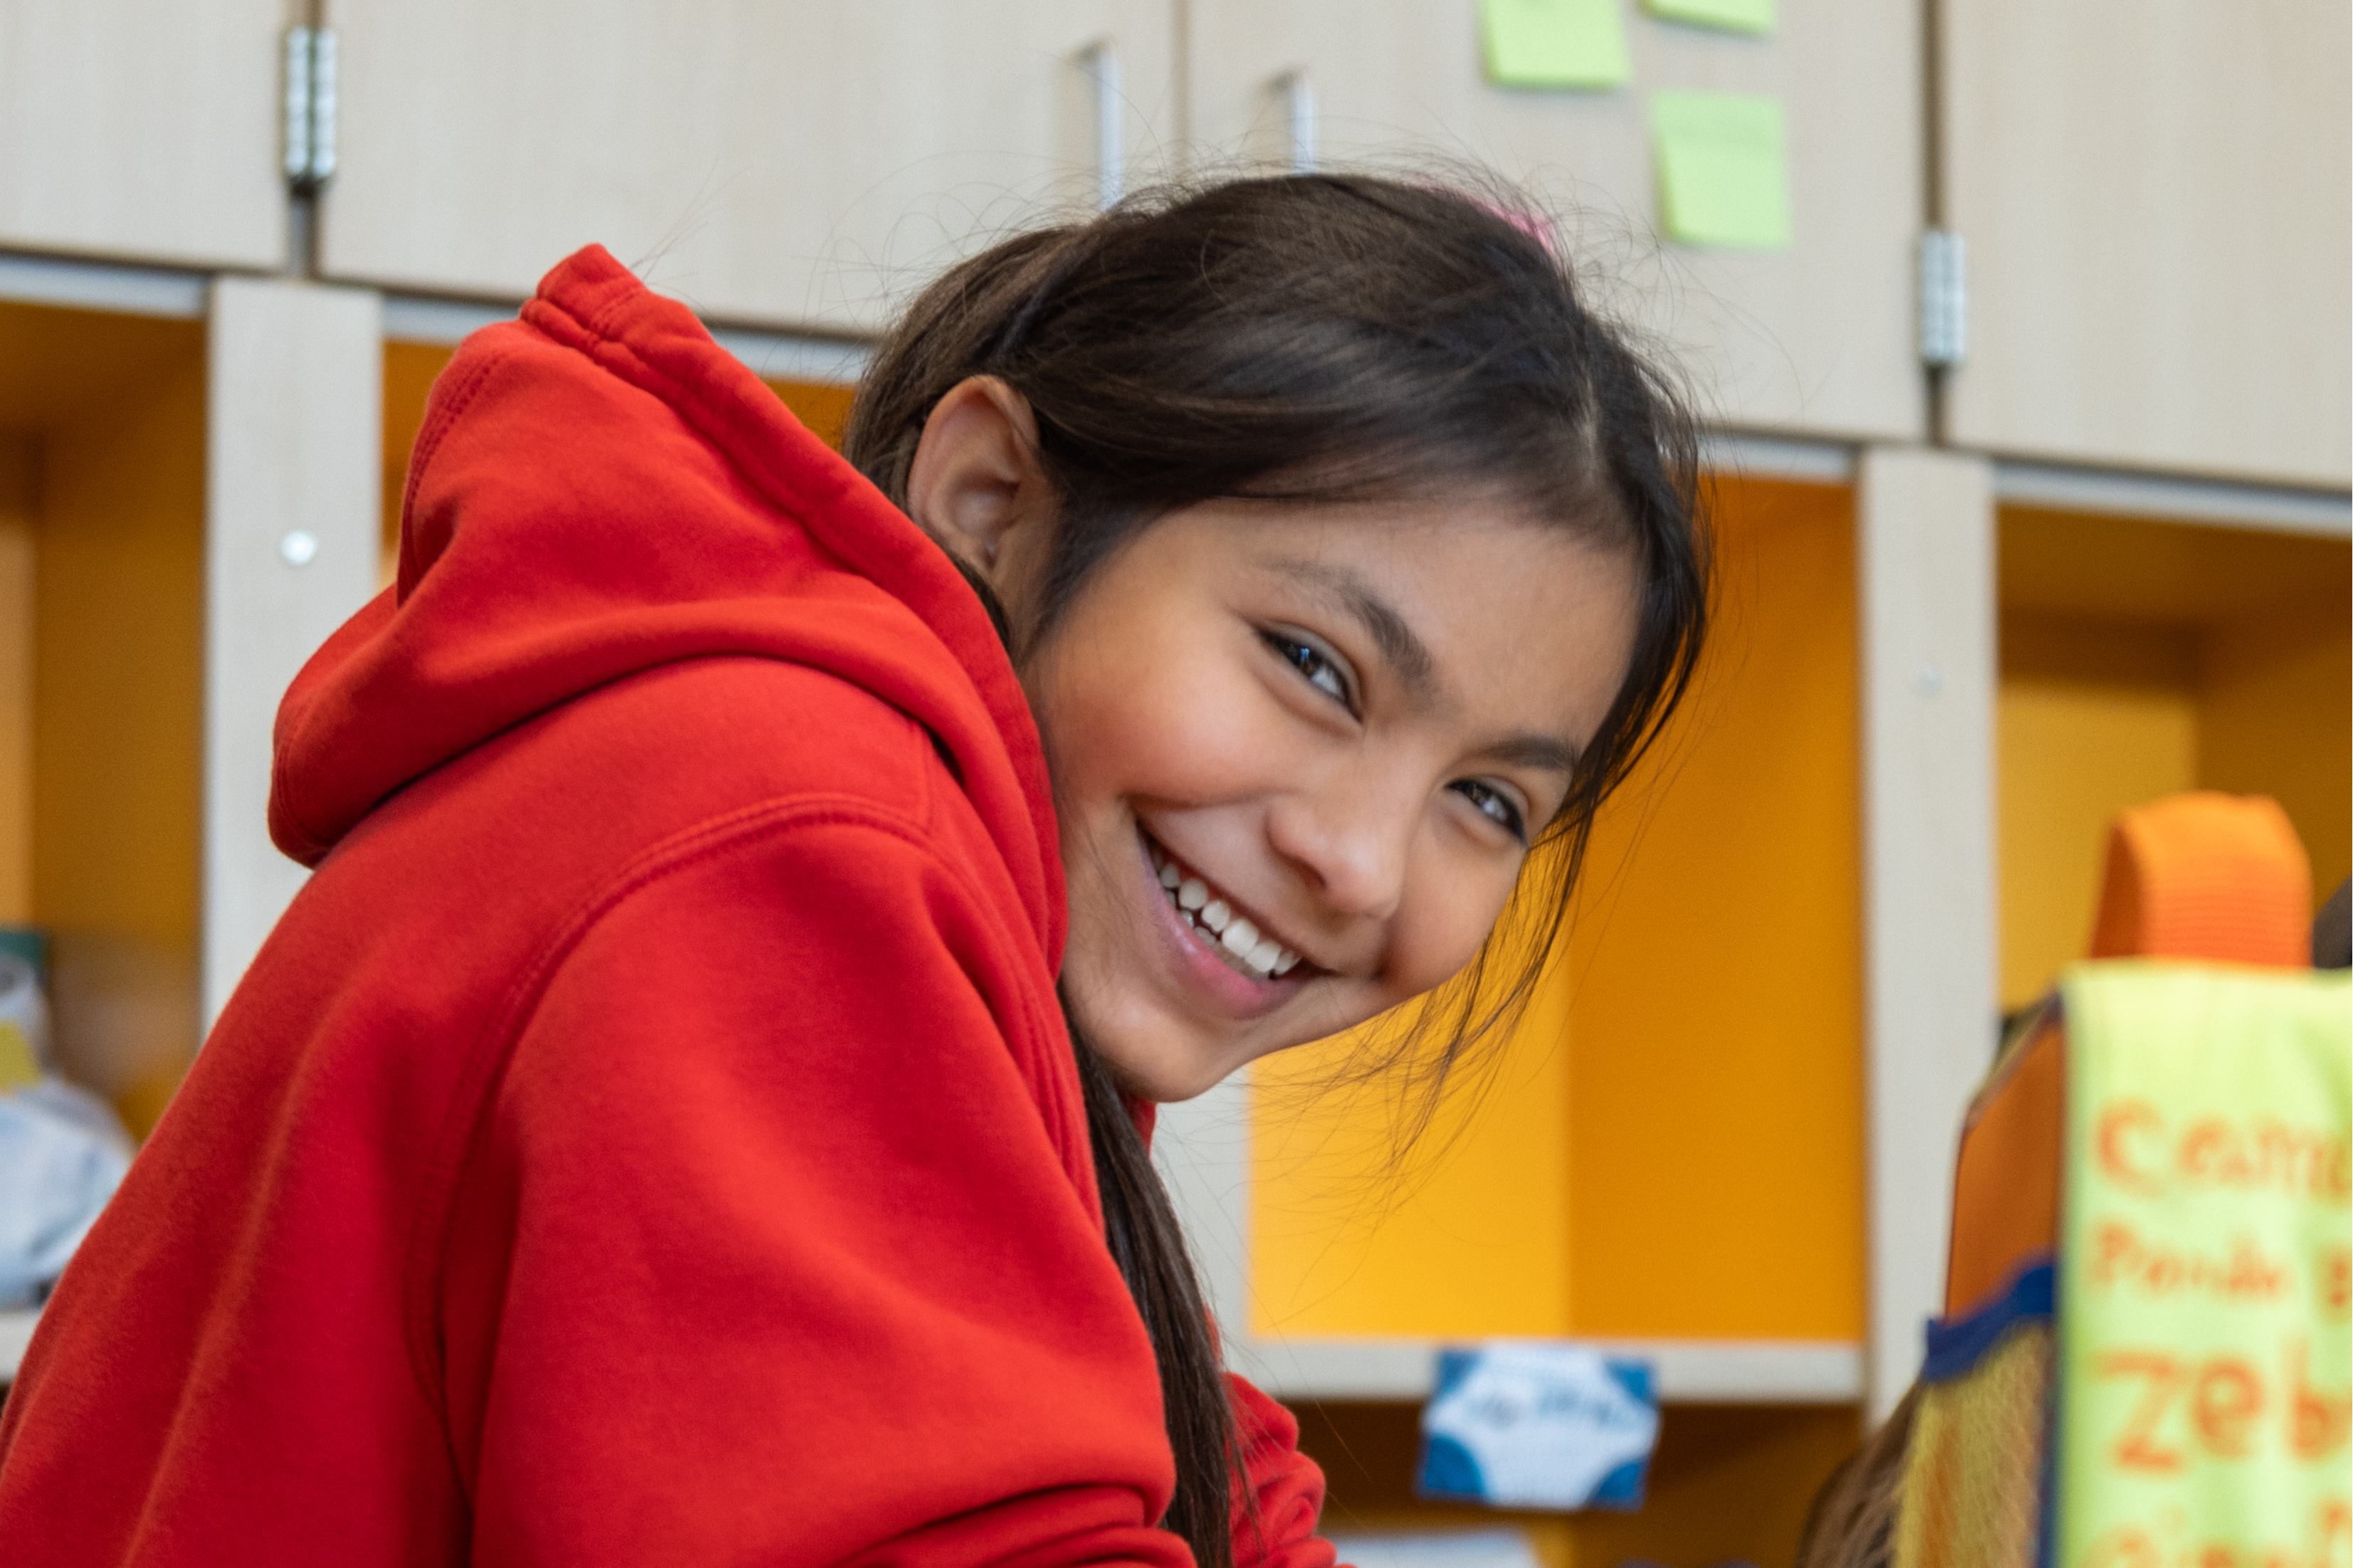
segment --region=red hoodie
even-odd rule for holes
[[[279,845],[316,869],[230,1002],[180,1095],[58,1289],[0,1423],[0,1556],[17,1565],[500,1563],[1186,1568],[1186,1547],[1155,1527],[1173,1485],[1151,1346],[1105,1249],[1081,1096],[1053,987],[1066,915],[1044,763],[1023,695],[981,608],[940,551],[672,304],[592,247],[554,271],[520,319],[469,339],[436,386],[408,481],[398,584],[343,627],[298,678],[280,713],[271,823]],[[1332,1549],[1313,1535],[1323,1485],[1280,1407],[1238,1384],[1260,1522],[1237,1530],[1240,1563],[1329,1568]]]

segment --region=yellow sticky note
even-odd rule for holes
[[[1758,35],[1770,34],[1776,23],[1775,0],[1645,0],[1645,9],[1652,16],[1665,19],[1725,30]]]
[[[2068,1032],[2067,1137],[2060,1289],[2058,1568],[2116,1564],[2297,1564],[2341,1562],[2353,1521],[2353,1468],[2348,1468],[2348,1289],[2352,1289],[2353,994],[2345,976],[2123,961],[2076,966],[2062,985]]]
[[[1481,0],[1480,16],[1487,78],[1497,85],[1521,88],[1608,89],[1627,81],[1631,71],[1616,0]]]
[[[1697,247],[1781,251],[1792,242],[1784,112],[1778,99],[1753,95],[1662,91],[1652,94],[1651,110],[1663,230],[1673,240]]]

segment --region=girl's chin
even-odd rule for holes
[[[1097,1039],[1092,1042],[1128,1094],[1153,1103],[1174,1103],[1192,1099],[1215,1087],[1242,1064],[1180,1043],[1146,1043],[1130,1039],[1113,1046]]]
[[[1175,1006],[1163,986],[1138,987],[1134,966],[1120,965],[1113,984],[1089,986],[1083,974],[1064,970],[1075,1022],[1083,1037],[1128,1093],[1154,1103],[1181,1102],[1208,1090],[1260,1053],[1230,1021],[1203,1016],[1194,1010]]]

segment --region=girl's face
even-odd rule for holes
[[[1078,1024],[1133,1092],[1158,1101],[1193,1097],[1254,1058],[1341,1031],[1437,986],[1471,961],[1504,906],[1533,840],[1564,800],[1573,760],[1598,730],[1623,679],[1634,633],[1636,578],[1630,558],[1474,501],[1303,507],[1218,501],[1155,522],[1096,571],[1022,669],[1055,782],[1071,921],[1062,981]],[[977,542],[933,519],[935,534],[971,547],[1020,625],[1050,545],[1050,528],[995,530]],[[920,520],[926,476],[920,455],[909,489]]]
[[[1551,530],[1452,505],[1295,509],[1223,503],[1201,506],[1153,525],[1098,572],[1024,672],[1055,782],[1071,917],[1063,979],[1078,1024],[1134,1091],[1157,1100],[1188,1099],[1257,1057],[1335,1034],[1434,987],[1470,962],[1504,908],[1529,847],[1566,795],[1572,760],[1599,725],[1621,681],[1633,633],[1632,565]]]

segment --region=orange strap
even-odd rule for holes
[[[2135,956],[2299,968],[2308,963],[2312,881],[2308,859],[2284,812],[2271,798],[2195,792],[2173,795],[2123,814],[2112,829],[2102,900],[2089,953],[2094,959]]]

